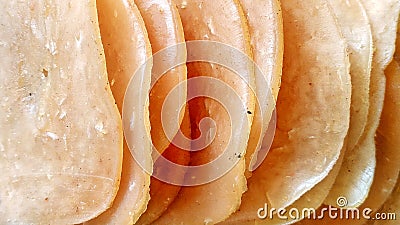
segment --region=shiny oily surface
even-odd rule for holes
[[[107,81],[105,62],[98,26],[95,1],[54,1],[54,5],[43,1],[10,1],[2,0],[0,14],[1,23],[0,38],[0,130],[0,170],[2,175],[0,185],[0,224],[76,224],[90,219],[98,215],[110,207],[118,189],[122,158],[122,135],[121,120]]]
[[[329,2],[338,21],[338,25],[342,32],[348,45],[350,60],[350,72],[352,83],[352,91],[351,112],[349,132],[347,136],[347,149],[343,149],[346,153],[345,157],[346,161],[341,170],[331,191],[324,204],[335,206],[339,196],[347,196],[348,207],[356,207],[360,205],[367,196],[371,185],[375,166],[375,149],[373,140],[369,141],[363,142],[359,146],[355,146],[362,135],[367,122],[369,106],[369,94],[370,76],[373,50],[371,29],[368,18],[364,7],[358,0],[338,1],[330,0]]]
[[[350,63],[350,72],[352,84],[352,90],[351,113],[347,148],[351,150],[355,147],[362,135],[367,122],[369,105],[369,91],[371,71],[372,59],[374,50],[370,23],[364,7],[359,0],[327,0],[332,9],[334,14],[337,19],[337,23],[346,41],[348,48]]]
[[[132,0],[100,0],[98,6],[100,28],[107,61],[107,67],[112,91],[116,99],[117,105],[121,111],[123,105],[135,105],[133,111],[124,116],[123,122],[125,127],[130,127],[132,133],[127,133],[125,128],[125,139],[129,140],[130,146],[134,152],[141,152],[143,158],[138,157],[134,158],[129,150],[127,141],[124,144],[124,156],[122,170],[121,184],[119,188],[117,196],[111,208],[98,217],[84,224],[133,224],[145,210],[149,199],[150,174],[141,167],[148,166],[151,162],[151,149],[150,136],[147,129],[149,128],[148,108],[145,102],[149,93],[151,70],[151,60],[143,70],[138,70],[151,56],[151,49],[144,23],[136,6]],[[138,91],[130,91],[124,99],[125,92],[131,79],[133,89]],[[132,109],[124,109],[125,113]]]
[[[261,147],[261,143],[267,131],[269,122],[275,107],[275,102],[278,96],[282,72],[283,50],[283,25],[280,2],[276,0],[240,0],[249,25],[250,37],[253,54],[254,63],[258,66],[259,70],[255,69],[256,79],[256,84],[255,91],[257,98],[253,121],[246,153],[245,157],[246,165],[246,178],[250,177],[252,172],[257,164],[257,153]]]
[[[289,206],[326,177],[338,159],[349,127],[351,87],[349,71],[349,60],[346,51],[346,44],[340,33],[333,15],[326,1],[318,0],[299,1],[295,0],[285,0],[281,2],[284,25],[284,53],[282,83],[277,102],[277,128],[275,137],[272,147],[265,160],[268,170],[257,170],[253,173],[264,173],[264,179],[269,182],[264,183],[263,190],[272,207],[279,208]]]
[[[145,212],[139,219],[136,224],[150,224],[160,217],[167,209],[169,205],[173,202],[181,189],[181,186],[170,184],[160,180],[155,177],[151,177],[150,192],[150,199]],[[190,149],[190,142],[186,139],[177,139],[181,136],[177,136],[167,149],[163,152],[162,156],[168,160],[178,165],[187,166],[190,161],[190,152],[186,149]],[[167,180],[168,179],[183,183],[187,169],[183,167],[175,167],[169,168],[168,166],[164,166],[163,161],[159,162],[160,159],[155,162],[154,174],[158,173],[163,174],[163,178]],[[188,110],[188,105],[180,128],[185,137],[190,138],[191,133],[189,109]],[[172,143],[180,143],[184,149],[181,149]],[[156,171],[158,170],[164,170],[162,171]]]
[[[173,162],[182,165],[188,165],[190,158],[190,153],[185,150],[190,148],[188,145],[184,151],[170,143],[165,133],[176,134],[179,127],[175,124],[171,124],[176,121],[182,122],[182,112],[187,113],[186,122],[182,123],[181,129],[183,129],[187,137],[190,137],[190,122],[189,113],[185,111],[185,106],[187,91],[186,85],[180,85],[177,94],[178,98],[174,98],[173,105],[166,105],[165,98],[180,82],[186,80],[187,75],[186,64],[175,67],[165,74],[157,81],[152,78],[155,83],[150,91],[150,101],[149,108],[150,114],[151,132],[154,149],[162,153],[164,157]],[[154,62],[155,66],[162,68],[167,68],[175,65],[177,61],[186,61],[186,49],[178,48],[174,48],[177,44],[185,42],[182,24],[177,8],[168,0],[134,0],[143,18],[149,37],[153,54],[155,54],[168,48],[168,58],[164,56],[163,61]],[[149,224],[158,218],[164,212],[180,190],[180,186],[171,185],[163,182],[154,177],[151,177],[150,184],[150,199],[145,212],[135,224]],[[172,170],[169,176],[173,176],[175,181],[179,176],[183,181],[184,171],[178,171]],[[161,120],[161,111],[164,110],[163,116],[168,119]],[[170,119],[179,115],[178,119]],[[181,112],[180,107],[184,108]]]
[[[156,150],[161,153],[169,146],[171,141],[166,134],[172,134],[171,137],[174,137],[178,130],[183,118],[187,93],[186,85],[177,85],[181,82],[186,80],[187,74],[186,64],[175,67],[160,77],[152,77],[154,83],[150,92],[150,102],[149,106],[151,127],[152,142]],[[153,63],[159,68],[166,68],[175,66],[176,62],[186,61],[186,49],[173,47],[178,44],[185,42],[182,24],[180,18],[178,11],[175,6],[172,5],[170,0],[135,0],[146,26],[152,48],[153,54],[168,48],[168,57]],[[174,96],[174,101],[165,102],[165,99],[173,88],[178,88]],[[163,109],[163,121],[160,113]],[[173,119],[178,116],[179,118]]]
[[[239,157],[238,162],[232,169],[214,182],[192,187],[183,187],[175,200],[166,211],[154,224],[213,224],[224,220],[239,207],[242,194],[246,189],[244,172],[245,168],[244,157]],[[186,41],[201,40],[217,41],[230,45],[251,57],[251,50],[248,29],[245,18],[238,1],[228,0],[209,1],[193,0],[186,0],[182,1],[174,1],[178,8],[184,28]],[[199,134],[199,121],[206,116],[215,121],[217,135],[211,144],[202,150],[191,154],[191,165],[201,165],[214,159],[225,151],[228,142],[233,142],[233,150],[240,155],[244,155],[248,139],[252,119],[252,115],[242,111],[242,106],[238,105],[238,110],[227,112],[216,100],[199,97],[189,102],[190,108],[190,115],[192,122],[192,138],[197,138]],[[248,85],[241,81],[239,77],[230,71],[218,65],[197,62],[188,64],[188,78],[203,76],[216,78],[233,88],[249,111],[254,112],[254,99]],[[254,85],[254,75],[251,66],[243,62],[240,68],[245,79]],[[238,118],[233,122],[241,124],[241,129],[231,129],[231,118]],[[216,171],[211,169],[205,172],[203,176],[211,176]],[[226,96],[226,92],[216,90],[215,94],[222,97]],[[207,53],[212,54],[216,49],[209,49]],[[194,211],[196,216],[192,215]]]

